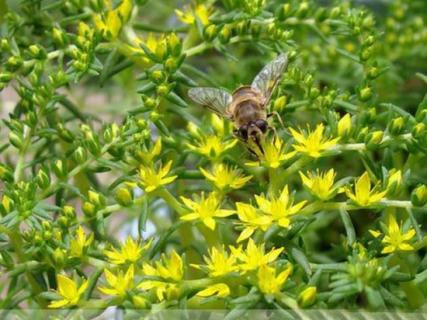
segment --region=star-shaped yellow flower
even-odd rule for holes
[[[285,186],[282,191],[279,197],[272,197],[268,198],[262,195],[255,195],[256,201],[260,210],[264,213],[271,216],[273,220],[277,222],[278,225],[285,228],[289,227],[290,223],[290,217],[298,213],[307,202],[305,200],[293,205],[293,200],[290,196],[288,186]]]
[[[197,18],[203,25],[207,25],[209,22],[209,16],[211,11],[207,6],[203,4],[199,4],[193,8],[187,6],[184,11],[182,11],[178,9],[174,10],[179,20],[184,23],[189,25],[195,23],[196,19]]]
[[[217,188],[221,190],[232,189],[238,189],[244,186],[253,176],[244,176],[240,170],[226,165],[226,164],[221,163],[219,164],[214,164],[211,173],[201,167],[200,170],[205,177],[214,184]]]
[[[323,201],[329,200],[331,198],[335,195],[337,190],[334,186],[334,181],[336,174],[334,170],[335,169],[331,169],[326,172],[321,172],[317,171],[316,173],[311,172],[307,172],[307,176],[300,172],[301,179],[305,188],[307,188],[309,192],[319,199]]]
[[[410,251],[415,249],[409,242],[415,235],[415,231],[412,227],[406,232],[402,230],[402,226],[399,226],[394,215],[390,214],[388,217],[385,233],[385,235],[381,241],[385,245],[381,253],[392,253],[398,251]],[[376,238],[381,236],[381,232],[374,230],[370,230],[370,233]]]
[[[84,280],[82,284],[78,287],[75,281],[63,275],[58,274],[57,277],[57,287],[58,285],[57,293],[63,298],[60,300],[52,301],[48,307],[51,308],[56,308],[69,307],[77,305],[81,297],[86,290],[88,286],[88,280]]]
[[[272,216],[263,214],[259,209],[249,204],[238,202],[236,204],[237,214],[240,221],[238,223],[239,225],[243,225],[244,228],[237,240],[238,243],[245,240],[251,236],[257,229],[259,229],[265,232],[268,228],[273,222]]]
[[[191,266],[202,270],[206,269],[206,270],[210,277],[218,277],[223,276],[238,270],[236,263],[236,258],[234,255],[230,255],[223,249],[217,249],[216,247],[212,247],[208,252],[209,256],[203,256],[206,265],[200,265],[192,264]]]
[[[267,253],[265,253],[265,245],[261,243],[258,247],[253,240],[254,239],[249,239],[248,243],[245,250],[240,246],[236,247],[230,246],[230,249],[233,255],[235,255],[239,262],[239,269],[243,272],[245,272],[258,269],[261,265],[266,265],[275,261],[284,249],[284,248],[273,249]]]
[[[79,226],[77,230],[75,238],[71,239],[70,244],[70,256],[73,257],[81,257],[83,254],[85,249],[92,243],[94,238],[93,234],[92,234],[88,237],[87,238],[84,230],[82,226]]]
[[[289,263],[286,268],[281,272],[277,276],[277,271],[275,267],[270,267],[266,265],[262,265],[258,270],[257,276],[258,286],[261,292],[267,295],[273,295],[279,293],[284,284],[292,271],[292,267]]]
[[[105,277],[109,287],[99,287],[99,291],[107,295],[116,296],[122,297],[126,295],[127,291],[133,289],[134,285],[134,266],[132,264],[124,274],[122,270],[118,270],[116,275],[110,271],[106,269],[104,271]]]
[[[129,263],[134,263],[138,261],[141,257],[143,252],[151,245],[151,240],[146,244],[143,247],[129,236],[121,246],[120,249],[112,248],[108,250],[104,250],[104,254],[109,258],[110,263],[118,265]]]
[[[166,176],[169,174],[172,163],[170,160],[164,167],[160,167],[157,171],[150,165],[140,167],[139,172],[140,184],[143,189],[148,193],[155,190],[161,186],[166,185],[174,181],[177,177],[176,175],[170,176]]]
[[[297,143],[293,145],[295,150],[302,153],[314,158],[318,158],[322,156],[325,151],[331,148],[336,145],[340,138],[339,137],[330,139],[330,138],[324,136],[324,130],[325,128],[323,124],[318,124],[315,130],[313,131],[308,130],[308,132],[304,134],[297,131],[290,127],[290,131]]]
[[[379,185],[378,185],[371,189],[371,183],[370,178],[368,172],[365,172],[356,182],[355,188],[353,193],[351,189],[347,187],[345,191],[347,196],[356,203],[360,206],[367,206],[378,203],[382,198],[386,195],[387,191],[376,191]]]
[[[198,202],[181,196],[181,198],[184,204],[189,208],[191,212],[180,217],[182,220],[187,221],[199,220],[207,227],[212,230],[215,230],[216,224],[215,218],[227,217],[235,213],[235,210],[220,209],[220,199],[217,193],[213,192],[212,191],[206,199],[203,192]]]

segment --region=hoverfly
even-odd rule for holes
[[[254,79],[251,85],[240,86],[231,94],[223,89],[204,87],[191,88],[188,93],[189,97],[195,102],[208,108],[217,114],[232,121],[235,127],[234,134],[246,143],[252,140],[258,147],[262,151],[260,143],[260,137],[265,134],[270,127],[266,119],[273,114],[267,114],[267,106],[272,94],[287,66],[288,60],[286,55],[282,54],[266,65],[257,75]]]

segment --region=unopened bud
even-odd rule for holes
[[[218,37],[221,43],[225,44],[228,43],[231,37],[232,33],[231,27],[228,25],[224,25],[220,32],[219,31]]]
[[[37,174],[36,180],[39,187],[43,190],[49,187],[51,182],[48,170],[46,169],[48,168],[41,168]]]
[[[383,132],[381,131],[375,131],[368,134],[365,140],[366,147],[369,149],[374,149],[378,148],[378,147],[381,142],[383,138]]]
[[[418,207],[424,206],[427,202],[427,189],[426,185],[421,185],[416,188],[413,191],[411,195],[411,201],[414,206],[420,206]]]
[[[218,33],[218,29],[216,25],[208,25],[204,30],[203,35],[205,40],[209,42],[213,40],[214,40]]]
[[[302,291],[299,295],[298,298],[298,304],[302,307],[308,307],[314,303],[316,299],[317,293],[317,288],[313,286],[310,286]]]
[[[273,110],[279,112],[281,112],[285,107],[287,103],[287,96],[283,95],[282,95],[275,100],[273,104]]]
[[[337,126],[337,130],[338,136],[343,137],[344,137],[348,136],[351,130],[351,126],[352,126],[350,114],[347,113],[347,114],[342,117],[338,122]]]
[[[370,99],[372,97],[373,93],[372,88],[368,86],[365,87],[359,90],[358,94],[361,101],[366,101]]]
[[[133,197],[132,193],[128,188],[124,187],[117,189],[115,196],[116,201],[121,205],[125,207],[132,205],[133,201]]]
[[[90,217],[95,215],[96,211],[96,209],[95,205],[90,202],[85,201],[83,204],[82,209],[83,213],[88,216]]]
[[[83,147],[79,146],[74,152],[73,156],[75,161],[77,164],[81,164],[85,162],[87,159],[87,152]]]
[[[66,177],[67,173],[67,166],[65,160],[64,160],[58,159],[60,160],[56,160],[52,166],[52,169],[57,177],[60,178],[62,178]]]
[[[395,118],[391,121],[389,129],[390,133],[394,135],[398,135],[402,132],[404,125],[404,121],[403,117],[398,117],[396,118]]]

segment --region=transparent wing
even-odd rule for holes
[[[201,87],[191,88],[188,92],[189,97],[195,102],[199,104],[209,108],[214,112],[223,117],[228,117],[227,109],[232,101],[232,96],[227,92],[223,90],[215,88]]]
[[[259,91],[263,95],[265,99],[266,104],[279,81],[285,70],[287,66],[288,62],[287,56],[281,53],[277,58],[266,65],[258,74],[254,79],[251,85],[251,87]]]

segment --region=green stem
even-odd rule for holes
[[[32,127],[31,129],[27,130],[25,136],[23,144],[21,149],[20,150],[17,163],[15,168],[14,175],[14,179],[15,183],[19,182],[23,178],[23,174],[25,165],[25,158],[26,152],[30,144],[33,132],[33,131]]]
[[[162,198],[168,205],[176,211],[179,215],[183,215],[185,213],[185,209],[183,207],[171,193],[164,187],[160,187],[152,193]]]

